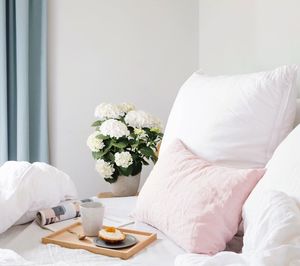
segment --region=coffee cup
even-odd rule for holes
[[[81,217],[82,221],[83,231],[86,236],[97,236],[99,231],[102,228],[104,215],[104,206],[99,202],[85,202],[80,204],[80,209]]]

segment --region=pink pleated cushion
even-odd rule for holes
[[[236,234],[241,217],[241,211],[244,202],[256,184],[264,174],[265,169],[237,169],[219,166],[208,162],[198,157],[188,150],[180,140],[174,140],[159,158],[159,159],[143,187],[138,197],[135,213],[136,220],[147,223],[159,229],[180,246],[189,252],[208,254],[214,254],[225,249],[226,243]]]

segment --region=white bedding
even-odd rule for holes
[[[24,224],[22,225],[16,225],[10,228],[6,231],[4,233],[0,234],[0,248],[3,247],[8,246],[12,241],[13,243],[14,239],[18,237],[20,233],[22,233],[28,226],[28,224]]]
[[[194,254],[186,254],[176,257],[175,266],[264,266],[300,266],[300,210],[295,201],[282,192],[269,191],[265,193],[260,203],[260,206],[256,206],[256,212],[248,218],[245,227],[244,246],[241,254],[230,252],[221,252],[211,257]]]
[[[241,254],[227,251],[221,252],[214,256],[201,255],[195,254],[187,254],[175,244],[154,228],[145,224],[133,224],[126,227],[154,232],[158,233],[158,240],[138,254],[126,261],[94,254],[81,250],[74,250],[62,248],[54,245],[44,245],[40,243],[40,239],[51,232],[41,229],[35,222],[26,226],[15,226],[0,236],[0,265],[6,266],[29,265],[88,265],[121,266],[126,265],[149,266],[167,266],[171,265],[180,266],[281,266],[295,266],[300,265],[300,212],[299,208],[294,201],[283,193],[276,192],[267,194],[257,212],[246,226],[246,230],[244,239],[246,240]],[[126,198],[101,199],[100,201],[106,206],[106,215],[109,217],[115,217],[120,220],[128,219],[129,214],[135,206],[136,197],[130,197]]]
[[[6,243],[0,240],[0,265],[45,265],[49,264],[60,265],[102,265],[106,266],[115,265],[160,266],[165,266],[174,265],[174,261],[177,255],[185,252],[175,244],[169,240],[161,233],[152,227],[144,224],[133,224],[126,227],[158,233],[158,240],[136,255],[128,260],[122,260],[103,256],[90,253],[83,250],[74,250],[62,248],[54,245],[44,245],[40,243],[40,239],[51,232],[41,229],[37,224],[33,223],[25,227],[22,232],[16,237]],[[106,208],[106,214],[109,216],[119,217],[121,219],[127,218],[129,214],[135,206],[136,197],[101,199]],[[6,240],[10,236],[6,234]]]
[[[0,226],[0,233],[4,232],[17,222],[20,219],[30,212],[31,216],[34,212],[44,208],[48,208],[56,205],[61,201],[76,198],[77,192],[73,182],[68,175],[52,166],[45,163],[35,163],[31,164],[27,162],[8,161],[0,167],[0,211],[1,215]],[[26,217],[29,222],[32,217]]]

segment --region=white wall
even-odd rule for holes
[[[199,66],[206,72],[212,74],[221,74],[242,73],[270,69],[285,64],[300,64],[300,0],[235,0],[199,0]]]
[[[49,61],[48,69],[49,79],[50,148],[51,163],[69,174],[74,180],[82,197],[92,195],[110,188],[97,174],[94,169],[94,162],[86,145],[86,138],[92,130],[89,126],[93,120],[94,107],[101,102],[132,102],[140,108],[151,112],[166,121],[172,103],[178,89],[184,81],[198,67],[198,0],[50,0],[48,4],[49,35],[48,39]],[[147,174],[148,170],[144,174],[144,179]]]

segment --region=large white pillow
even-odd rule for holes
[[[259,206],[263,196],[267,191],[274,190],[281,191],[300,202],[300,125],[298,125],[286,138],[278,147],[274,153],[271,159],[266,166],[267,170],[265,175],[259,182],[248,198],[246,202],[244,207],[249,214],[254,213],[257,206]]]
[[[180,90],[171,111],[166,128],[161,148],[162,152],[174,139],[179,138],[197,155],[209,161],[229,166],[235,166],[241,168],[253,168],[264,167],[272,155],[277,146],[291,130],[294,122],[296,109],[296,94],[295,83],[297,66],[283,66],[272,71],[232,76],[219,76],[213,77],[194,73],[184,84]]]

